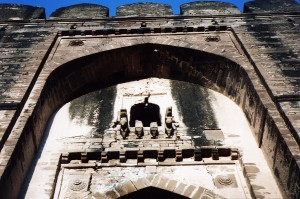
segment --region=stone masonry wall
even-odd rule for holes
[[[21,184],[16,182],[22,182],[30,165],[39,143],[31,132],[27,132],[21,135],[19,131],[15,131],[16,126],[21,123],[20,129],[24,129],[24,114],[22,110],[27,102],[32,88],[35,84],[44,62],[44,56],[48,53],[55,36],[52,31],[51,27],[36,23],[28,24],[20,24],[16,25],[6,24],[2,25],[1,36],[1,78],[0,82],[1,86],[1,134],[0,140],[1,158],[0,162],[1,174],[1,190],[9,190],[9,194],[14,194],[18,193]],[[5,173],[9,167],[14,173]],[[9,178],[11,183],[2,184],[3,180],[7,182]],[[8,196],[3,198],[14,198],[13,195],[6,195]]]
[[[263,80],[273,101],[281,113],[281,115],[274,115],[273,121],[268,118],[266,119],[268,124],[264,129],[262,140],[262,147],[269,154],[270,162],[276,176],[283,180],[283,184],[286,189],[292,188],[291,193],[291,197],[296,197],[293,194],[300,192],[298,188],[290,183],[290,179],[292,170],[288,169],[282,169],[287,167],[291,168],[298,163],[292,162],[294,158],[298,159],[299,143],[300,143],[299,134],[299,128],[295,125],[291,125],[289,118],[296,113],[295,108],[300,108],[298,105],[300,84],[299,79],[300,73],[299,62],[297,53],[299,49],[298,45],[293,41],[299,34],[298,21],[299,17],[290,17],[279,16],[272,18],[264,17],[247,19],[248,23],[235,29],[238,36],[241,40],[243,46],[251,58]],[[292,103],[294,108],[287,109],[284,105],[287,103]],[[288,128],[292,131],[292,135],[288,132]],[[296,141],[291,141],[293,136]],[[294,171],[294,176],[299,171]],[[269,113],[270,108],[266,107]],[[299,185],[299,181],[294,183]]]
[[[207,17],[198,17],[181,20],[182,16],[170,16],[160,20],[141,23],[140,19],[128,22],[116,19],[112,22],[104,20],[83,22],[78,19],[62,24],[53,20],[39,21],[43,14],[39,8],[38,13],[31,16],[19,13],[1,15],[0,30],[1,51],[0,60],[0,151],[0,198],[16,198],[44,132],[46,123],[53,112],[66,102],[80,95],[99,88],[129,80],[152,76],[171,78],[197,82],[229,96],[241,106],[253,128],[258,144],[262,148],[283,192],[287,198],[300,198],[300,166],[299,153],[300,136],[298,121],[300,96],[299,67],[299,46],[296,41],[299,37],[300,17],[296,10],[282,9],[273,9],[274,15],[254,14],[211,18]],[[158,45],[148,46],[149,52],[164,48],[159,59],[152,54],[151,62],[159,66],[154,70],[141,67],[148,60],[139,56],[144,46],[140,49],[133,48],[129,57],[123,50],[108,51],[134,45],[141,45],[147,43],[154,43]],[[224,65],[213,63],[213,68],[205,67],[212,64],[200,62],[195,55],[203,50],[209,55],[218,55],[216,60],[228,62]],[[76,37],[77,42],[67,44],[74,52],[66,47],[61,48],[65,39],[71,40]],[[100,42],[93,46],[87,39],[98,36]],[[245,4],[245,12],[254,12],[249,4]],[[265,9],[258,0],[255,5],[261,10]],[[6,21],[12,19],[12,15],[19,19],[29,21]],[[98,63],[108,64],[106,68],[97,68]],[[114,67],[107,67],[114,60],[119,60]],[[219,33],[229,31],[229,37],[224,37]],[[81,59],[70,61],[87,55],[92,56],[87,59]],[[283,7],[288,9],[290,1],[286,1]],[[203,40],[199,40],[198,33],[204,34]],[[294,12],[288,15],[274,12]],[[92,55],[107,50],[106,54]],[[124,36],[138,39],[125,40]],[[7,9],[7,5],[2,5],[1,9]],[[165,35],[176,35],[176,39]],[[83,45],[85,50],[75,47]],[[186,35],[191,35],[195,38],[191,39]],[[120,37],[120,41],[112,40]],[[95,63],[89,62],[91,57]],[[166,48],[162,46],[174,46]]]

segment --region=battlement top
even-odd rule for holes
[[[294,0],[257,0],[255,1],[250,1],[245,3],[244,6],[244,13],[252,13],[279,12],[299,12],[300,10],[300,5]]]
[[[205,2],[201,1],[196,1],[198,2],[194,2],[183,4],[180,7],[180,13],[183,15],[215,15],[234,14],[239,14],[241,13],[239,9],[234,5],[230,3],[222,2],[209,1]]]
[[[10,20],[21,20],[40,19],[45,19],[45,9],[41,7],[37,7],[25,5],[15,4],[0,4],[0,19],[1,21]]]
[[[173,11],[170,5],[166,4],[163,4],[146,2],[145,3],[141,3],[129,4],[117,7],[116,16],[158,16],[173,15]]]
[[[50,19],[54,19],[59,18],[57,19],[76,18],[84,19],[93,18],[101,18],[108,17],[109,15],[109,10],[107,7],[95,4],[78,4],[70,6],[60,8],[55,11],[50,15]]]

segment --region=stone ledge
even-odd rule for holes
[[[219,160],[220,157],[226,157],[236,161],[239,157],[239,153],[237,148],[219,147],[201,147],[198,149],[193,149],[189,147],[185,149],[186,148],[177,149],[173,147],[166,147],[168,148],[154,149],[137,149],[121,150],[113,148],[109,148],[104,151],[97,151],[75,152],[63,153],[61,157],[61,161],[66,164],[73,160],[81,160],[83,164],[91,160],[101,161],[103,163],[108,163],[112,160],[116,160],[125,164],[127,160],[138,160],[135,164],[143,164],[145,159],[155,159],[161,165],[163,165],[177,162],[177,164],[195,164],[192,162],[202,161],[202,158],[211,158],[214,160]],[[192,159],[194,161],[184,162],[184,159]],[[170,162],[170,159],[174,159],[175,160]]]
[[[62,30],[57,33],[61,36],[86,36],[90,35],[95,36],[100,35],[98,36],[104,35],[102,36],[109,35],[130,35],[147,34],[160,33],[158,34],[165,33],[180,33],[195,32],[199,32],[220,31],[228,31],[232,29],[229,26],[225,25],[211,25],[207,26],[196,26],[184,27],[186,26],[178,27],[154,27],[142,28],[144,27],[136,28],[126,28],[120,29],[118,28],[104,29],[82,30]]]
[[[81,161],[77,161],[65,164],[62,163],[61,166],[65,168],[74,169],[92,168],[105,167],[117,167],[115,166],[122,167],[134,167],[139,166],[137,167],[157,166],[182,166],[203,165],[227,165],[234,164],[237,162],[230,160],[212,160],[206,159],[208,160],[200,161],[195,161],[179,162],[175,162],[175,160],[171,162],[159,162],[139,163],[120,163],[120,161],[116,160],[107,163],[93,162],[85,163],[81,163]]]

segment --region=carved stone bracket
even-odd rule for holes
[[[210,36],[206,37],[205,41],[208,42],[219,42],[221,40],[220,37],[221,36]]]

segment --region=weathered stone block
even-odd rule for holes
[[[167,185],[166,188],[168,190],[172,192],[173,192],[177,185],[177,181],[173,180],[170,180]]]
[[[116,15],[120,17],[123,16],[159,16],[172,15],[173,13],[171,6],[164,4],[153,3],[145,2],[147,3],[142,3],[130,4],[122,6],[117,7]]]
[[[135,186],[137,190],[145,188],[149,186],[150,184],[147,179],[141,178],[143,179],[139,179],[136,181],[131,181],[134,186]]]
[[[199,199],[204,191],[205,189],[201,187],[200,186],[192,197],[192,199]]]
[[[244,13],[264,13],[268,12],[269,13],[274,12],[278,13],[279,12],[298,12],[300,8],[299,4],[297,4],[297,2],[293,0],[256,0],[254,1],[250,1],[245,3],[244,6]]]
[[[56,10],[50,15],[50,19],[91,19],[108,17],[109,15],[109,9],[106,7],[100,5],[94,4],[76,4],[78,5],[74,5],[60,8]]]
[[[21,20],[40,19],[45,19],[45,9],[41,7],[37,7],[24,5],[16,4],[0,4],[0,10],[1,14],[0,17],[0,21],[7,20]]]
[[[240,11],[234,4],[222,2],[193,2],[189,3],[183,4],[180,6],[180,13],[183,15],[215,15],[234,14],[238,14],[242,13]]]
[[[127,194],[131,193],[137,190],[133,183],[131,181],[127,181],[129,182],[126,182],[120,185],[124,188],[122,189],[125,189]]]
[[[196,188],[194,185],[188,185],[190,186],[186,187],[183,193],[184,196],[191,198],[191,197],[194,192]]]
[[[167,185],[168,185],[169,179],[162,177],[161,176],[159,183],[158,181],[157,187],[162,189],[166,189]]]

